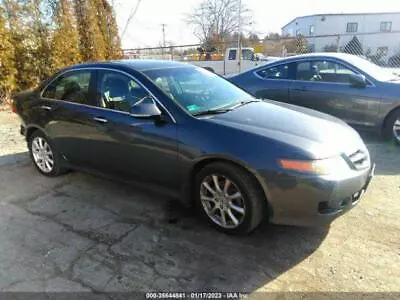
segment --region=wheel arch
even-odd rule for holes
[[[189,171],[186,178],[187,178],[183,195],[184,203],[191,206],[194,202],[194,198],[192,195],[193,193],[196,174],[206,166],[212,163],[220,162],[229,164],[234,165],[242,169],[252,177],[260,190],[263,194],[265,199],[265,203],[269,214],[272,214],[271,207],[269,200],[270,198],[267,185],[263,181],[257,173],[244,163],[230,158],[215,156],[210,157],[205,157],[197,161],[196,162]]]
[[[43,134],[47,136],[47,135],[44,129],[41,127],[37,125],[31,124],[33,125],[28,125],[25,130],[25,138],[28,142],[33,132],[35,132],[37,130],[42,132]]]

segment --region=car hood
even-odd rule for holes
[[[332,156],[343,153],[350,154],[361,149],[365,149],[365,146],[358,133],[341,120],[326,114],[309,109],[288,104],[267,100],[247,104],[227,113],[213,116],[207,119],[208,121],[235,128],[244,131],[263,136],[286,144],[290,144],[295,147],[307,152],[315,158],[323,158]]]

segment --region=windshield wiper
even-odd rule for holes
[[[216,114],[220,114],[228,112],[233,110],[241,106],[254,102],[262,102],[262,100],[255,99],[251,99],[253,100],[241,101],[231,106],[222,108],[212,109],[204,111],[198,112],[199,113],[194,113],[193,116],[209,115]]]
[[[232,110],[245,105],[250,103],[257,102],[262,102],[262,100],[255,99],[251,99],[253,100],[241,101],[230,107],[228,107]]]
[[[201,111],[193,114],[193,116],[212,115],[219,114],[220,114],[228,112],[232,110],[231,108],[223,108],[225,109],[219,108],[221,109],[212,109],[204,111]]]

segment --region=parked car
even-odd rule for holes
[[[203,216],[217,228],[229,233],[247,234],[266,218],[277,224],[312,225],[328,223],[355,205],[367,188],[373,173],[373,168],[368,151],[358,133],[338,119],[309,109],[273,102],[258,100],[221,77],[202,68],[183,63],[138,60],[78,65],[62,70],[34,90],[14,95],[13,109],[22,119],[21,133],[26,137],[31,158],[38,171],[47,176],[57,176],[69,169],[92,171],[150,188],[157,186],[159,191],[180,199],[186,205],[196,205]]]
[[[357,56],[341,53],[314,53],[282,59],[229,78],[231,82],[244,89],[257,98],[266,98],[310,108],[338,117],[354,127],[376,131],[386,138],[392,138],[400,144],[400,75],[393,74],[393,70],[385,69]]]

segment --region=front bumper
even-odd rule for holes
[[[271,181],[271,178],[267,179],[269,183],[268,196],[268,201],[271,209],[270,222],[280,224],[304,226],[315,226],[328,224],[338,217],[358,204],[360,200],[366,191],[374,175],[375,164],[372,164],[370,168],[362,171],[354,172],[350,177],[334,179],[326,177],[306,176],[302,177],[286,175],[281,175]]]

